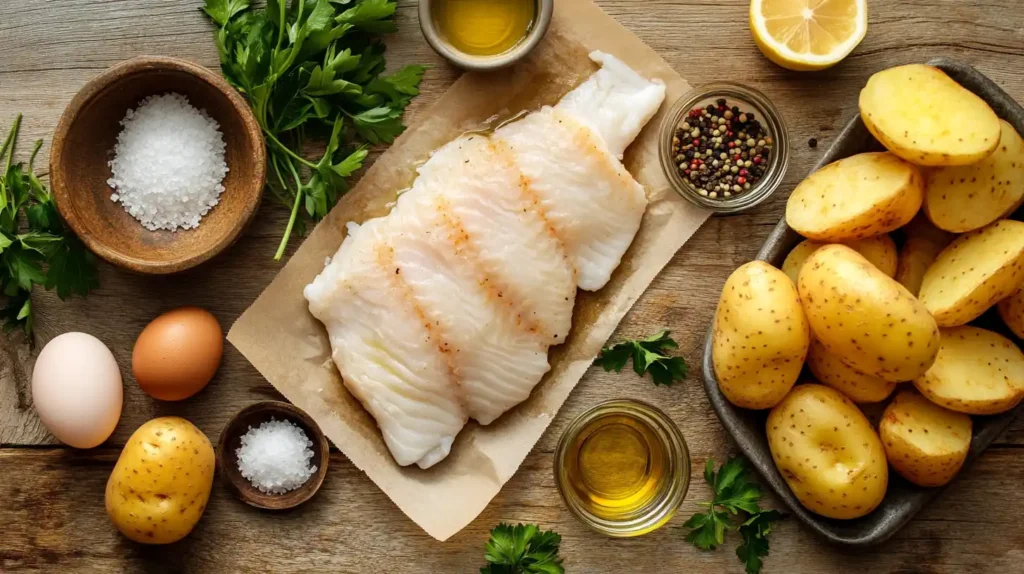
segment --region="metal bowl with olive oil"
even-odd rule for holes
[[[559,440],[554,461],[556,484],[569,509],[590,528],[612,537],[633,537],[652,532],[669,521],[682,503],[689,485],[690,465],[688,448],[677,426],[661,411],[643,402],[628,400],[614,400],[601,403],[578,417],[572,422]]]
[[[468,70],[483,71],[506,67],[518,61],[535,48],[546,32],[551,20],[554,0],[421,0],[419,4],[419,16],[422,32],[433,49],[455,65]]]

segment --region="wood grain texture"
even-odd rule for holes
[[[292,571],[325,568],[340,572],[472,572],[480,566],[487,530],[499,520],[533,521],[561,532],[570,572],[741,572],[731,544],[715,553],[700,553],[687,546],[677,528],[709,493],[699,477],[672,526],[637,540],[611,541],[585,530],[564,508],[554,488],[550,458],[558,436],[571,418],[602,399],[626,397],[650,401],[664,408],[682,429],[697,467],[710,455],[720,459],[734,450],[696,380],[671,388],[657,388],[627,372],[617,376],[591,368],[522,468],[479,519],[448,543],[437,543],[424,534],[342,456],[334,454],[323,491],[307,505],[286,514],[265,514],[234,500],[218,482],[204,519],[189,539],[168,548],[143,548],[118,537],[103,512],[102,489],[121,445],[139,425],[152,417],[171,414],[187,417],[215,441],[227,420],[249,403],[281,396],[229,345],[220,371],[204,392],[181,403],[157,403],[140,391],[130,376],[131,348],[145,324],[162,311],[185,304],[208,307],[227,328],[280,269],[271,259],[287,217],[285,208],[266,200],[243,240],[210,263],[173,278],[143,277],[101,264],[99,289],[86,299],[62,303],[51,293],[36,293],[38,344],[33,351],[16,336],[0,341],[0,540],[0,571]],[[826,72],[799,75],[769,64],[753,46],[746,24],[747,0],[597,0],[602,7],[651,46],[694,85],[720,80],[743,81],[767,93],[781,109],[794,139],[786,191],[806,174],[856,107],[856,94],[871,73],[889,66],[947,55],[967,61],[994,79],[1015,98],[1024,102],[1024,14],[1017,0],[870,0],[871,27],[863,44],[842,64]],[[217,58],[208,23],[197,9],[201,0],[25,0],[0,16],[0,126],[8,126],[17,111],[24,111],[23,150],[36,138],[48,139],[65,105],[84,83],[110,65],[142,53],[176,56],[216,68]],[[824,544],[790,520],[774,536],[768,571],[975,572],[1020,571],[1024,552],[1024,498],[1013,495],[1024,477],[1024,421],[1019,421],[931,507],[876,552],[849,553]],[[738,265],[752,258],[784,211],[784,193],[748,215],[711,219],[677,255],[627,316],[613,340],[670,327],[694,366],[724,278]],[[33,413],[28,385],[34,353],[51,337],[70,330],[89,331],[109,345],[126,376],[124,414],[113,437],[102,448],[81,454],[57,446]],[[407,120],[413,123],[459,74],[430,51],[418,31],[415,2],[402,0],[399,15],[400,32],[388,40],[390,64],[431,63]],[[806,145],[812,136],[820,142],[815,150]]]

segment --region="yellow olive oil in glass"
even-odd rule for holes
[[[614,520],[648,505],[665,473],[665,457],[653,430],[643,422],[630,416],[614,414],[596,419],[583,428],[581,432],[567,447],[567,476],[571,487],[589,512],[606,520]]]
[[[689,480],[689,456],[683,439],[677,428],[665,414],[651,406],[637,401],[620,400],[601,403],[572,422],[560,440],[555,455],[555,470],[557,485],[569,509],[586,524],[597,531],[616,537],[635,536],[651,532],[666,523],[674,514],[685,496]]]
[[[463,53],[475,56],[491,56],[501,54],[511,49],[527,36],[536,15],[536,0],[434,0],[432,7],[432,14],[435,26],[444,40],[457,50]]]

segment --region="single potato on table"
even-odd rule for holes
[[[912,383],[922,394],[934,403],[954,411],[976,415],[987,415],[1000,413],[1014,408],[1024,397],[1024,353],[1010,340],[997,333],[971,326],[942,329],[940,350],[933,366]]]
[[[931,66],[914,64],[891,68],[874,74],[860,93],[859,104],[862,119],[870,132],[891,152],[912,163],[924,166],[954,166],[975,164],[985,158],[995,150],[1000,140],[1001,125],[997,116],[984,100],[960,85],[939,69]]]
[[[713,364],[720,389],[730,402],[742,408],[757,409],[771,408],[784,398],[797,380],[806,357],[809,341],[809,327],[794,284],[783,272],[762,261],[754,261],[740,267],[730,275],[723,289],[716,312],[713,334]]]
[[[799,276],[798,291],[813,334],[826,350],[857,371],[890,382],[908,381],[920,376],[932,365],[939,348],[939,331],[935,321],[924,306],[896,281],[885,275],[852,249],[841,245],[830,245],[816,251],[806,262]]]
[[[107,513],[116,527],[132,541],[149,544],[166,544],[178,541],[188,535],[202,516],[210,494],[215,468],[214,450],[206,435],[187,420],[177,417],[161,417],[149,421],[136,430],[126,444],[107,483],[105,499]]]
[[[842,393],[856,403],[876,403],[884,400],[890,396],[896,387],[897,383],[862,373],[844,363],[836,356],[828,352],[818,340],[812,339],[807,358],[806,364],[813,375],[822,383]]]
[[[977,164],[935,169],[928,172],[924,209],[931,221],[940,228],[955,233],[974,231],[1012,214],[1024,201],[1024,140],[1008,122],[1000,120],[1002,128],[999,144],[994,152]]]
[[[920,209],[924,194],[924,178],[919,168],[889,153],[861,153],[827,165],[809,176],[794,189],[787,203],[786,214],[787,224],[801,235],[814,241],[838,243],[868,238],[890,232],[908,223]]]
[[[879,425],[879,432],[888,461],[897,472],[912,483],[927,487],[941,486],[950,482],[959,471],[967,457],[972,436],[972,421],[969,415],[948,410],[931,402],[913,390],[900,391],[886,409]]]
[[[898,263],[898,257],[896,245],[889,235],[885,234],[869,238],[842,243],[858,252],[882,272],[891,277],[895,275]],[[794,283],[798,280],[799,272],[807,258],[815,251],[827,244],[810,240],[805,240],[792,249],[783,263],[782,270]]]
[[[998,305],[998,312],[1004,323],[1019,338],[1024,339],[1024,288],[1009,297],[1001,301]]]
[[[769,414],[766,426],[769,446],[776,466],[799,501],[807,509],[826,517],[838,519],[854,519],[868,514],[878,506],[884,497],[888,482],[888,466],[881,441],[868,420],[849,399],[834,389],[819,384],[797,385]]]
[[[964,325],[977,318],[999,301],[1015,293],[1024,281],[1024,222],[1003,220],[977,231],[962,235],[941,252],[923,278],[919,298],[941,327]]]

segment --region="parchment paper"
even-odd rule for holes
[[[447,539],[472,522],[519,467],[626,312],[675,253],[709,216],[671,191],[658,161],[657,131],[664,111],[690,86],[651,49],[588,0],[556,0],[553,22],[545,39],[527,60],[508,70],[487,74],[467,73],[367,171],[358,184],[313,231],[277,277],[231,328],[228,338],[286,398],[312,416],[335,445],[425,531],[439,540]],[[553,103],[597,69],[586,55],[595,48],[615,55],[645,76],[661,78],[667,85],[666,102],[626,153],[624,164],[646,189],[651,201],[638,234],[608,286],[596,293],[579,292],[572,329],[566,343],[551,350],[551,370],[528,399],[485,428],[471,421],[459,435],[448,458],[428,470],[398,467],[385,445],[375,421],[346,390],[331,360],[326,330],[310,315],[301,290],[323,269],[325,258],[334,254],[344,238],[344,224],[387,214],[400,189],[410,186],[415,168],[436,148],[495,116],[504,117]]]

